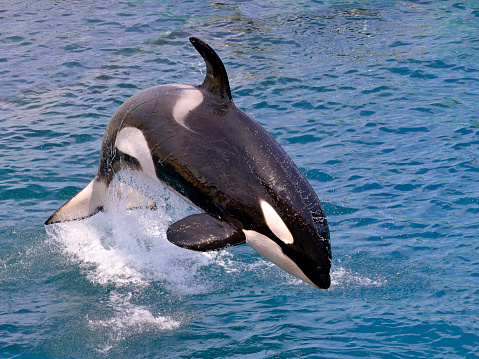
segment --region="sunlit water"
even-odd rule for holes
[[[149,1],[6,1],[0,2],[0,357],[51,358],[167,358],[319,358],[473,358],[479,356],[479,104],[479,6],[477,2],[379,1],[365,2],[343,1],[294,2],[280,1],[167,2]],[[280,270],[245,245],[209,254],[194,253],[174,246],[166,240],[167,225],[195,211],[164,188],[130,173],[122,173],[115,183],[132,183],[158,202],[158,210],[128,210],[113,187],[105,212],[81,221],[46,227],[42,223],[61,205],[89,183],[96,173],[101,140],[108,120],[120,104],[141,89],[168,83],[201,84],[205,70],[203,61],[188,41],[189,36],[201,37],[217,50],[227,67],[235,103],[270,131],[307,177],[321,199],[330,223],[333,257],[331,289],[319,291]]]

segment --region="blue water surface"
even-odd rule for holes
[[[479,7],[478,1],[232,1],[6,1],[0,5],[0,358],[474,358],[479,356]],[[320,291],[283,272],[245,245],[205,256],[169,245],[164,234],[169,223],[188,214],[192,210],[166,190],[127,172],[120,180],[134,183],[160,203],[158,211],[124,209],[121,198],[111,197],[107,211],[88,219],[45,228],[43,222],[61,205],[85,186],[97,172],[100,144],[108,120],[121,103],[142,89],[168,83],[201,84],[205,71],[204,62],[188,41],[189,35],[202,38],[218,51],[228,69],[234,102],[264,126],[287,151],[318,193],[329,220],[333,255],[332,287]]]

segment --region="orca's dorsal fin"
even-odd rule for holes
[[[228,77],[224,66],[221,60],[214,50],[207,44],[203,41],[195,37],[190,37],[190,41],[201,55],[206,63],[207,72],[203,84],[200,86],[222,99],[228,100],[229,102],[233,102],[232,100]]]

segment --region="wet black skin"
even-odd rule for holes
[[[204,211],[234,225],[238,229],[254,230],[276,240],[285,254],[295,261],[307,276],[321,288],[329,288],[330,255],[328,226],[323,210],[315,192],[288,156],[267,131],[229,101],[220,101],[201,88],[205,100],[187,116],[185,123],[191,130],[187,129],[176,122],[171,113],[174,105],[184,89],[176,89],[170,86],[159,86],[141,92],[130,99],[117,111],[108,126],[103,145],[106,150],[100,168],[109,169],[116,167],[111,161],[116,157],[107,154],[115,154],[114,139],[120,127],[129,126],[139,128],[144,134],[150,149],[158,178]],[[262,198],[273,206],[285,222],[296,241],[288,246],[274,236],[266,224],[258,200]]]
[[[192,37],[192,42],[205,59],[207,66],[207,75],[204,83],[196,88],[204,97],[203,102],[188,114],[184,122],[187,128],[178,123],[172,115],[173,109],[179,98],[192,89],[179,88],[174,85],[159,86],[144,90],[127,100],[114,114],[108,125],[103,139],[98,178],[108,184],[116,171],[125,166],[139,168],[139,161],[126,157],[115,148],[116,135],[124,127],[134,127],[141,130],[147,141],[153,160],[158,179],[179,193],[205,212],[232,225],[237,231],[234,244],[245,243],[243,229],[256,231],[274,240],[287,256],[291,258],[314,284],[321,288],[328,288],[330,284],[331,255],[328,224],[322,207],[316,194],[302,174],[285,152],[269,133],[255,121],[235,106],[231,98],[228,79],[222,63],[212,49],[200,40]],[[294,237],[294,244],[285,244],[273,234],[265,222],[259,200],[264,200],[274,207]]]

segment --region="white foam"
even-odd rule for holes
[[[108,338],[96,351],[106,354],[120,342],[125,340],[129,336],[149,331],[164,330],[172,330],[178,328],[181,323],[167,316],[155,315],[145,307],[131,302],[132,297],[132,293],[122,294],[112,291],[107,305],[116,313],[113,317],[107,319],[97,320],[88,320],[89,325],[92,330],[98,330],[109,333]]]
[[[214,264],[222,269],[225,273],[233,275],[245,276],[245,273],[250,272],[256,273],[275,266],[274,264],[270,262],[260,258],[251,263],[247,263],[242,261],[238,259],[228,250],[222,250],[220,251],[205,252],[204,255],[208,257]],[[250,254],[254,253],[252,250]]]
[[[89,320],[89,324],[93,327],[111,327],[117,329],[121,329],[119,335],[124,336],[124,330],[130,332],[134,331],[136,333],[147,330],[156,329],[174,329],[180,326],[180,322],[161,315],[155,316],[145,307],[140,305],[131,304],[132,293],[122,294],[112,292],[108,303],[116,313],[115,317],[105,320]]]
[[[380,287],[386,284],[387,280],[385,279],[373,279],[366,277],[360,275],[344,268],[340,266],[333,266],[331,273],[331,289],[334,289],[334,287],[341,287],[353,285],[354,286],[363,286]],[[284,273],[282,277],[285,277],[285,284],[290,285],[299,286],[304,284],[304,282],[298,278],[294,277],[288,273]]]
[[[140,176],[133,171],[125,171],[109,186],[105,207],[105,213],[100,213],[90,218],[80,221],[67,222],[46,227],[51,240],[60,245],[64,253],[81,265],[88,279],[94,283],[105,284],[144,286],[152,282],[160,282],[168,289],[177,294],[195,294],[209,291],[210,281],[199,273],[200,269],[213,263],[207,255],[179,248],[166,240],[166,231],[169,224],[195,212],[194,209],[173,193],[156,182]],[[126,210],[128,199],[119,197],[123,192],[119,190],[121,183],[137,187],[156,202],[158,209],[154,211],[149,209]]]
[[[72,259],[76,261],[84,268],[87,278],[92,282],[102,284],[113,282],[117,285],[133,284],[140,285],[145,285],[146,283],[142,278],[141,274],[132,267],[118,249],[105,246],[103,242],[108,230],[105,227],[101,228],[99,218],[104,216],[101,213],[92,219],[81,221],[76,221],[53,225],[47,227],[47,233],[61,246],[63,251]],[[93,270],[90,266],[95,265]]]
[[[354,284],[362,286],[375,286],[379,287],[385,284],[388,281],[385,279],[378,279],[374,280],[367,277],[362,276],[357,273],[355,273],[340,266],[336,266],[333,270],[331,274],[331,286],[342,286],[350,284]]]

